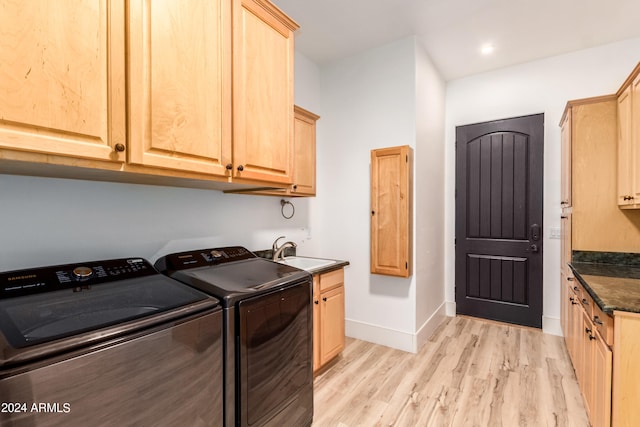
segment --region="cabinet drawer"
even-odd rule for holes
[[[613,318],[601,311],[599,307],[594,303],[593,306],[593,315],[592,317],[595,328],[608,346],[613,347]]]
[[[584,290],[582,290],[581,295],[582,296],[578,299],[581,304],[581,305],[590,319],[593,319],[593,308],[594,304],[592,299],[590,295]]]
[[[344,269],[339,269],[326,273],[320,275],[320,292],[330,289],[336,286],[344,284]]]

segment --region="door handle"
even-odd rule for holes
[[[538,245],[536,244],[530,244],[529,249],[530,252],[534,253],[539,251]]]
[[[533,224],[530,228],[531,240],[536,241],[540,240],[540,226],[537,224]]]

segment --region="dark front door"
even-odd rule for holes
[[[457,313],[541,328],[542,324],[542,264],[543,170],[544,114],[534,115],[456,127],[456,307]]]

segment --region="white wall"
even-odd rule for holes
[[[444,301],[442,289],[442,236],[441,231],[443,182],[442,131],[444,106],[443,83],[412,36],[325,66],[321,68],[321,88],[322,108],[326,113],[318,130],[318,149],[323,167],[317,171],[319,192],[315,202],[322,217],[310,225],[314,229],[320,228],[323,247],[332,249],[338,258],[348,259],[352,264],[346,271],[346,325],[347,335],[415,352],[418,344],[416,333]],[[429,179],[430,174],[441,177],[428,185],[416,182],[417,206],[424,209],[423,218],[433,215],[430,220],[422,220],[415,229],[417,268],[413,276],[407,279],[369,274],[370,149],[410,144],[414,148],[419,179]],[[428,302],[417,304],[417,277],[421,294]],[[437,207],[428,204],[426,192],[433,192],[433,200]],[[428,124],[432,111],[435,124]],[[415,121],[420,121],[419,132]],[[416,115],[425,113],[425,119]]]
[[[432,334],[434,329],[445,314],[444,300],[444,208],[444,136],[445,84],[421,45],[416,45],[416,126],[415,177],[415,242],[414,261],[416,280],[416,330],[418,337],[416,349]]]
[[[559,271],[560,241],[549,238],[550,228],[560,228],[560,129],[558,125],[566,103],[569,100],[615,93],[639,60],[640,38],[545,59],[448,82],[446,88],[446,163],[445,210],[446,254],[445,260],[446,301],[454,302],[454,237],[455,127],[473,123],[538,113],[545,113],[544,198],[544,215],[543,330],[548,333],[561,334],[559,323],[560,309]]]
[[[285,235],[298,243],[302,252],[306,248],[309,214],[308,201],[294,200],[296,211],[294,218],[288,221],[281,216],[279,198],[273,197],[224,194],[218,191],[87,181],[0,175],[0,271],[61,263],[68,263],[118,257],[141,256],[152,261],[168,252],[236,244],[243,245],[253,250],[270,248],[275,237]]]

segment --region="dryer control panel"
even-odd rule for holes
[[[155,267],[161,272],[170,271],[174,271],[221,264],[243,260],[257,257],[257,256],[245,248],[240,246],[232,246],[234,247],[212,248],[171,254],[161,258],[156,262]]]

